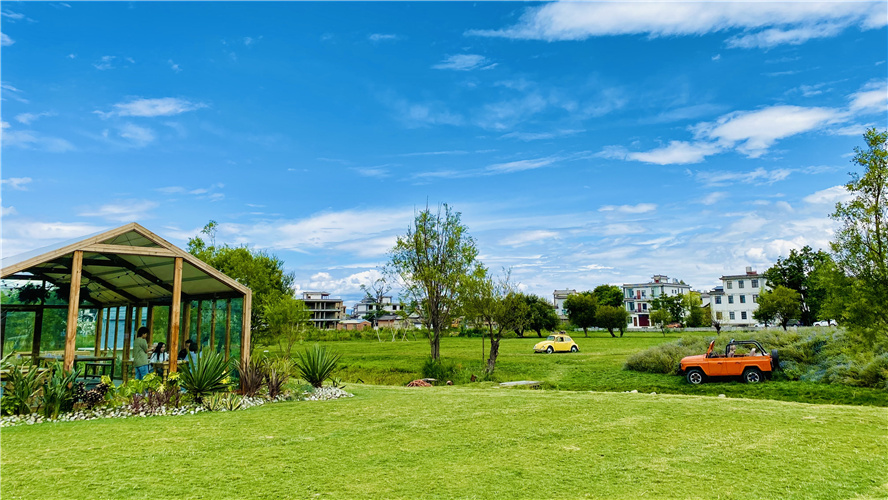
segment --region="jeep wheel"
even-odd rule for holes
[[[686,378],[689,383],[693,385],[699,385],[705,382],[705,375],[703,371],[699,368],[692,368],[687,371]]]
[[[744,382],[752,384],[761,382],[763,380],[763,376],[761,370],[755,367],[751,367],[744,370],[742,377]]]
[[[571,352],[578,352],[578,347],[576,346],[572,346],[571,348]]]
[[[550,347],[547,347],[546,352],[548,354],[550,354],[554,352],[554,350],[552,346],[548,346]]]
[[[775,349],[771,351],[771,363],[772,373],[780,368],[779,367],[779,354],[778,350]]]

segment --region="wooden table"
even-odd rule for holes
[[[113,378],[115,363],[115,358],[112,356],[76,355],[75,356],[74,363],[84,363],[84,377],[91,377],[96,378],[105,374],[105,368],[110,368],[109,376]],[[42,355],[38,357],[39,361],[63,361],[63,357],[52,355]],[[93,373],[88,373],[91,368]],[[101,374],[98,373],[101,368]]]

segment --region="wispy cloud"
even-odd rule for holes
[[[879,113],[884,114],[888,104],[888,83],[883,80],[879,81],[873,81],[868,83],[859,91],[850,96],[850,103],[849,107],[852,112]]]
[[[370,35],[369,34],[368,39],[373,42],[388,41],[396,41],[400,39],[399,35],[391,34],[374,33]]]
[[[551,157],[544,158],[521,160],[503,163],[499,163],[487,166],[484,171],[491,173],[510,173],[536,169],[548,166],[556,162],[559,158]]]
[[[758,168],[754,170],[742,172],[728,171],[702,171],[696,172],[697,179],[709,186],[724,186],[736,183],[753,184],[772,184],[784,180],[789,177],[793,170],[789,169],[781,168],[770,170],[762,168]]]
[[[599,212],[616,212],[626,214],[639,214],[652,212],[657,209],[657,205],[649,203],[640,203],[635,205],[606,205],[599,208]]]
[[[4,33],[0,32],[0,46],[10,46],[14,44],[16,42]]]
[[[541,241],[556,239],[560,236],[558,232],[546,230],[533,230],[531,231],[524,231],[502,239],[499,243],[501,245],[518,247]]]
[[[13,177],[15,178],[0,179],[0,184],[7,186],[9,189],[25,191],[27,189],[26,185],[32,182],[32,178],[28,177]]]
[[[691,143],[683,141],[671,141],[667,146],[644,152],[634,152],[626,154],[626,159],[662,165],[677,164],[687,164],[698,163],[702,161],[708,156],[718,153],[721,149],[716,144],[700,142]]]
[[[70,142],[62,138],[47,136],[31,130],[20,131],[5,129],[2,135],[2,141],[4,146],[15,147],[26,149],[39,150],[56,153],[61,153],[76,150],[75,146]]]
[[[468,71],[476,69],[491,69],[496,66],[496,63],[491,63],[485,56],[474,54],[458,54],[448,56],[441,62],[431,67],[435,69],[447,70]]]
[[[55,116],[55,113],[49,112],[43,112],[39,113],[22,113],[15,116],[15,120],[25,125],[29,125],[33,122],[43,117],[48,117]]]
[[[713,205],[724,199],[728,196],[728,193],[719,191],[715,191],[710,193],[703,198],[700,202],[704,205]]]
[[[173,71],[177,73],[181,71],[181,67],[171,59],[168,59],[168,64]]]
[[[121,222],[137,221],[148,218],[151,210],[157,207],[158,203],[147,200],[137,200],[131,201],[119,201],[103,205],[95,209],[86,209],[78,215],[88,217],[99,217],[110,221]]]
[[[169,195],[174,195],[179,194],[195,196],[199,199],[205,199],[211,201],[221,201],[226,196],[218,190],[224,188],[224,183],[214,183],[208,187],[196,188],[188,188],[181,186],[168,186],[156,189],[156,191]]]
[[[642,34],[652,38],[668,36],[697,36],[734,29],[744,30],[744,34],[728,38],[728,47],[770,47],[780,44],[798,44],[810,39],[833,36],[854,25],[862,29],[876,29],[887,25],[884,2],[846,2],[824,3],[794,2],[666,2],[644,2],[602,2],[598,3],[560,2],[528,8],[516,25],[498,30],[469,30],[468,35],[554,41],[563,40],[583,40],[591,37]]]
[[[817,205],[834,205],[839,202],[848,202],[853,196],[842,184],[815,192],[803,198],[804,202]]]
[[[426,127],[433,125],[460,125],[465,122],[462,116],[449,110],[444,103],[435,101],[419,102],[411,102],[403,98],[396,97],[389,93],[380,96],[381,101],[393,109],[396,118],[410,128]]]
[[[137,98],[127,102],[117,103],[112,106],[113,110],[109,112],[94,111],[102,117],[115,116],[148,117],[167,116],[175,115],[207,107],[205,104],[198,102],[193,102],[186,99],[168,97],[166,98]]]
[[[149,128],[136,125],[132,123],[125,123],[118,129],[118,135],[122,138],[127,140],[132,146],[139,147],[143,147],[149,144],[155,140],[155,135],[153,130]]]
[[[559,137],[571,136],[585,132],[585,130],[579,129],[563,129],[550,132],[540,132],[536,133],[520,132],[510,132],[499,137],[505,139],[515,139],[528,142],[531,141],[552,139]]]

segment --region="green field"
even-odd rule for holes
[[[409,388],[353,385],[349,388],[357,397],[325,402],[284,402],[238,412],[45,424],[2,430],[2,498],[358,498],[824,498],[888,498],[888,421],[885,408],[820,405],[691,396],[518,390],[462,387]]]
[[[635,372],[622,369],[628,355],[649,347],[690,335],[712,336],[712,332],[670,333],[665,337],[660,332],[628,332],[624,338],[612,338],[605,332],[591,332],[588,339],[577,333],[574,338],[582,350],[578,353],[545,355],[533,353],[532,348],[539,338],[509,338],[502,341],[493,381],[535,380],[544,382],[544,388],[580,391],[630,391],[701,395],[724,394],[731,397],[819,403],[888,406],[888,392],[876,389],[783,380],[778,379],[755,385],[748,385],[735,381],[721,382],[692,386],[678,376]],[[429,343],[424,337],[418,336],[417,340],[389,342],[363,341],[325,342],[328,347],[342,354],[343,367],[336,375],[345,382],[362,381],[369,384],[402,385],[421,376],[421,368],[429,353]],[[442,357],[456,365],[459,370],[453,381],[458,384],[467,384],[471,374],[482,377],[482,340],[478,338],[449,337],[442,339]],[[744,333],[738,332],[739,339]]]

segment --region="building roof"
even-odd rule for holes
[[[97,306],[131,303],[166,303],[172,296],[175,258],[182,258],[182,294],[187,298],[233,298],[251,294],[250,289],[138,224],[133,222],[113,229],[12,256],[3,258],[0,278],[5,280],[46,281],[58,287],[70,286],[74,251],[83,251],[81,297]]]

